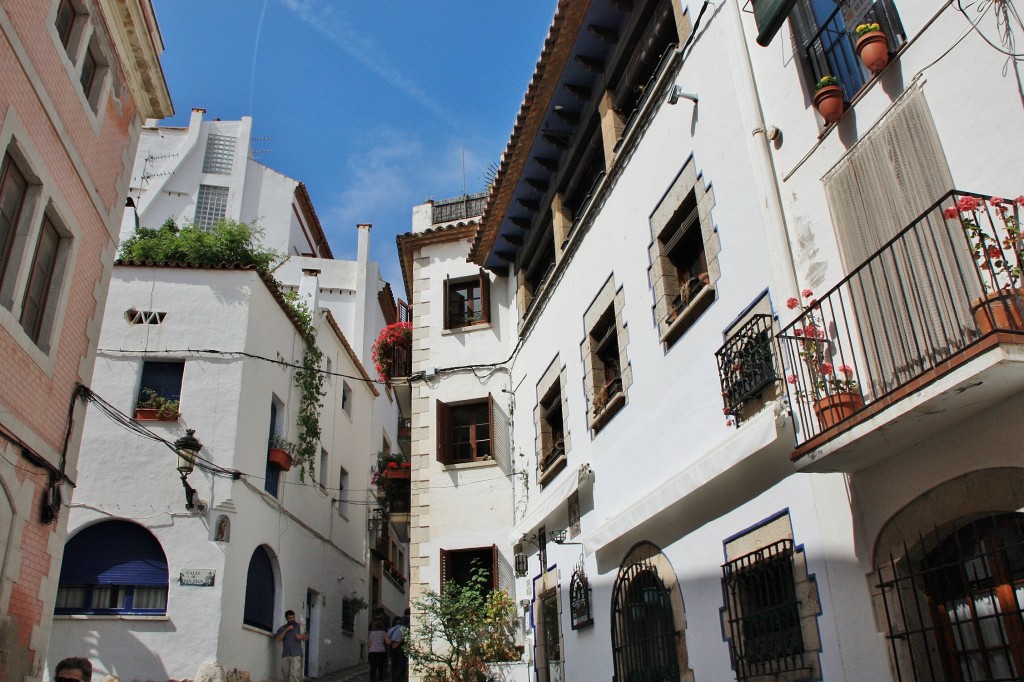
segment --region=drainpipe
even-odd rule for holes
[[[799,296],[799,287],[792,250],[792,244],[782,206],[780,190],[770,147],[769,130],[766,126],[751,61],[748,44],[743,30],[739,4],[740,0],[726,0],[726,15],[736,42],[735,49],[730,51],[734,64],[739,110],[744,127],[751,130],[748,146],[754,169],[754,177],[761,203],[761,210],[766,232],[769,256],[773,267],[771,269],[772,289],[780,301],[792,296]],[[780,306],[780,324],[784,327],[795,317],[795,313]]]

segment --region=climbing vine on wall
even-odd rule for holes
[[[321,399],[325,394],[323,388],[325,375],[321,370],[324,354],[317,344],[315,327],[312,314],[307,304],[299,299],[298,292],[286,292],[283,297],[297,319],[302,330],[301,335],[304,345],[301,366],[295,373],[295,382],[300,394],[299,410],[297,419],[298,435],[296,451],[292,453],[293,461],[300,466],[300,480],[304,481],[308,472],[311,480],[316,481],[316,464],[320,448],[321,437],[320,412],[322,405]]]

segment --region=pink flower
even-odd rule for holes
[[[981,201],[974,197],[970,196],[964,196],[959,199],[957,203],[957,208],[962,212],[977,210],[981,205]]]
[[[805,298],[809,298],[813,296],[813,292],[810,288],[806,288],[802,290],[801,295]]]
[[[804,330],[808,338],[817,338],[818,332],[818,327],[813,324],[807,324]]]
[[[801,328],[795,328],[793,331],[794,336],[798,337],[802,337],[804,334],[804,330]]]
[[[800,304],[799,305],[799,300],[795,297],[789,297],[786,304],[789,309],[793,309],[797,308]]]
[[[826,362],[822,362],[820,369],[821,373],[827,375],[831,375],[835,372],[832,363]]]
[[[959,217],[959,212],[956,207],[949,207],[943,211],[943,214],[946,219],[955,219]]]
[[[853,374],[853,368],[847,364],[843,364],[836,369],[843,374],[848,377]]]
[[[996,196],[994,196],[989,199],[989,203],[993,206],[998,206],[1006,201],[1004,198]]]
[[[789,374],[791,375],[788,375],[786,381],[790,384],[796,384],[798,379],[796,375],[794,374]]]
[[[728,415],[730,414],[729,409],[730,408],[723,407],[723,414]]]
[[[1024,206],[1024,195],[1019,195],[1013,202],[1020,206]]]

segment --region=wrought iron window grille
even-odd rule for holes
[[[886,619],[886,635],[896,679],[997,680],[1024,681],[1024,514],[1005,514],[982,517],[922,533],[911,547],[904,543],[897,556],[890,552],[885,563],[875,566],[881,611]]]
[[[625,681],[634,679],[679,680],[678,635],[676,631],[669,592],[650,555],[620,569],[612,594],[612,639],[615,680]]]
[[[723,565],[723,584],[728,614],[730,650],[737,681],[808,668],[803,660],[804,646],[801,630],[799,608],[794,577],[792,539],[783,539],[727,563]]]
[[[591,610],[591,587],[581,559],[574,570],[570,582],[570,600],[571,626],[573,630],[581,629],[593,625],[593,620]]]
[[[765,390],[777,382],[779,377],[776,371],[777,346],[774,338],[773,319],[771,315],[757,314],[732,335],[715,354],[717,359],[725,414],[734,416],[738,425],[743,408],[763,394]]]

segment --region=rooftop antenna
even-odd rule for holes
[[[464,197],[467,193],[466,181],[465,160],[465,149],[463,146],[462,151],[462,168],[463,190]]]

